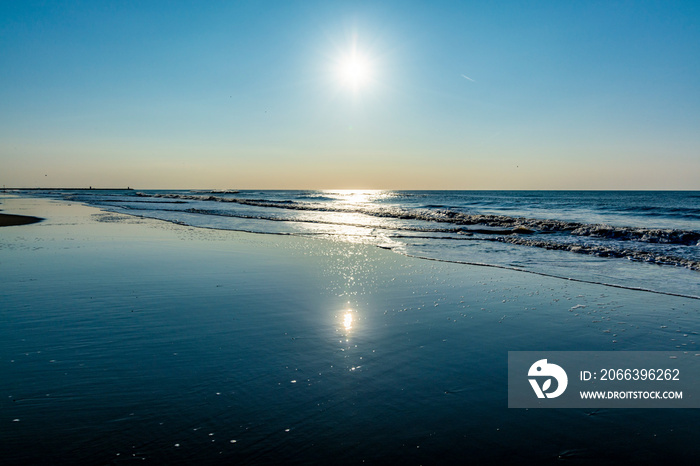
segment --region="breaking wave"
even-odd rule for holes
[[[304,211],[348,213],[362,214],[376,217],[446,223],[463,226],[480,225],[502,229],[507,228],[509,233],[525,234],[542,233],[566,233],[575,236],[612,239],[620,241],[630,241],[697,246],[700,241],[700,232],[684,230],[614,226],[603,224],[590,224],[558,220],[515,217],[502,215],[472,214],[442,208],[435,204],[436,209],[431,209],[431,204],[424,209],[411,209],[394,207],[325,205],[285,200],[230,198],[213,196],[174,194],[153,194],[137,193],[138,196],[171,199],[179,199],[231,203],[252,206]],[[494,234],[502,234],[507,233],[498,229]]]

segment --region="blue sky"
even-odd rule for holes
[[[297,2],[293,1],[189,2],[4,2],[0,5],[0,183],[9,186],[126,186],[145,188],[303,188],[470,189],[700,189],[700,2],[449,2]],[[353,88],[344,85],[336,70],[353,47],[369,62],[370,80]]]

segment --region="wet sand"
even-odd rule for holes
[[[303,238],[200,229],[104,212],[80,205],[36,199],[7,198],[2,208],[47,219],[39,223],[0,230],[0,312],[0,454],[3,464],[119,464],[136,460],[153,464],[459,464],[537,464],[569,461],[578,464],[647,464],[669,461],[686,465],[698,457],[699,410],[648,409],[644,410],[507,409],[507,352],[519,350],[684,350],[698,352],[698,301],[568,281],[505,270],[420,260],[364,245]]]

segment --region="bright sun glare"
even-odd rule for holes
[[[342,82],[346,85],[354,89],[358,88],[369,80],[370,74],[370,67],[366,59],[356,54],[353,54],[341,61],[338,71]]]
[[[339,80],[342,85],[355,91],[367,85],[372,80],[372,67],[368,58],[353,48],[352,52],[338,59],[336,63],[336,73]]]

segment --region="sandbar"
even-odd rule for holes
[[[11,226],[25,225],[39,222],[44,219],[37,217],[19,215],[0,213],[0,227]]]

